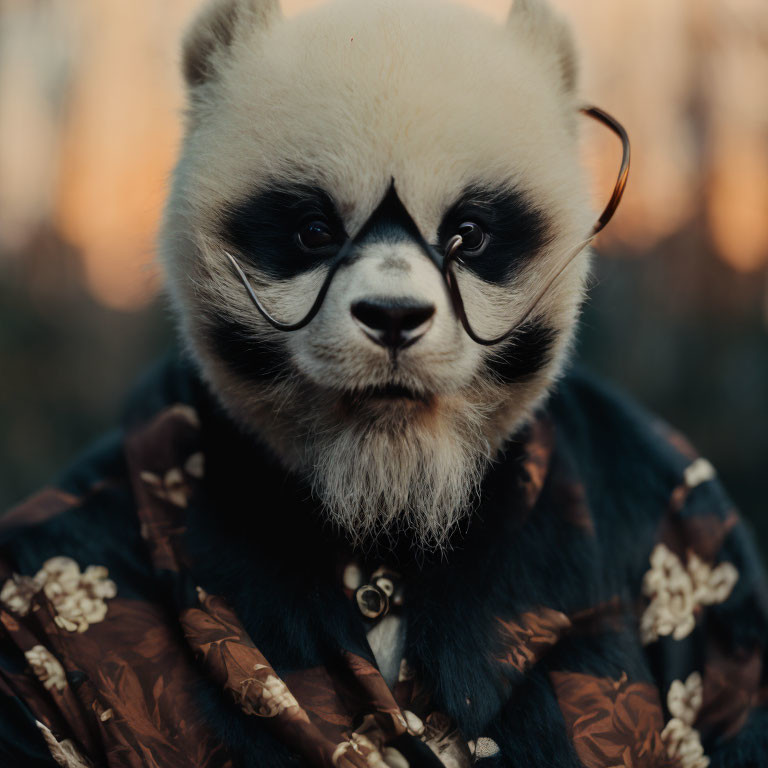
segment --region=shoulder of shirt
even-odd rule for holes
[[[714,467],[698,453],[685,436],[621,391],[592,374],[576,368],[560,381],[547,407],[556,429],[558,449],[569,454],[586,486],[596,489],[593,494],[645,509],[652,515],[658,512],[713,512],[722,516],[734,514],[733,505],[719,482]]]

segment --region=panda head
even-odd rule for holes
[[[453,235],[462,234],[461,295],[476,332],[492,336],[512,325],[563,254],[584,238],[592,217],[578,159],[576,69],[571,39],[563,22],[538,0],[516,0],[506,26],[441,0],[336,0],[290,20],[282,17],[276,0],[213,0],[203,10],[184,39],[183,66],[189,92],[185,136],[161,235],[161,250],[183,337],[208,383],[233,418],[270,447],[290,469],[307,476],[328,517],[358,543],[404,528],[421,547],[439,547],[472,506],[482,474],[511,434],[521,427],[548,392],[567,356],[583,294],[589,258],[582,254],[542,298],[523,326],[500,345],[480,345],[465,332],[433,255],[443,253]],[[309,325],[290,333],[273,328],[257,311],[227,254],[234,256],[261,301],[277,319],[292,323],[306,313],[341,248],[350,256],[334,275],[318,312]]]

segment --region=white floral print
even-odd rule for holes
[[[698,731],[693,726],[703,703],[703,684],[701,676],[698,672],[693,672],[685,681],[677,680],[673,681],[667,694],[667,706],[672,717],[662,732],[661,737],[669,757],[678,761],[680,768],[708,768],[710,760],[705,756]]]
[[[53,605],[56,613],[55,619],[56,625],[70,632],[85,632],[91,624],[99,623],[105,618],[107,611],[106,599],[114,598],[117,592],[115,583],[108,579],[108,570],[102,566],[88,566],[82,574],[75,560],[59,556],[44,563],[43,570],[47,575],[43,588],[43,592]]]
[[[65,689],[67,684],[65,673],[63,668],[59,662],[51,653],[48,649],[41,645],[37,645],[25,652],[25,656],[35,675],[43,684],[46,689],[50,690],[54,688],[60,691]]]
[[[408,762],[402,757],[401,753],[394,749],[385,749],[386,758],[382,753],[368,737],[363,734],[355,732],[351,734],[350,739],[339,744],[336,748],[331,758],[332,765],[342,768],[351,768],[363,765],[367,768],[409,768]]]
[[[710,605],[724,602],[730,595],[738,579],[738,570],[730,563],[724,562],[713,568],[699,558],[696,554],[691,552],[688,557],[688,571],[691,577],[693,586],[693,598],[696,603],[702,605]]]
[[[40,592],[47,598],[54,610],[54,620],[57,626],[71,632],[85,632],[90,625],[103,621],[107,612],[106,600],[115,597],[117,592],[116,585],[108,577],[108,570],[102,566],[88,566],[83,573],[71,557],[55,557],[46,561],[40,571],[33,577],[13,575],[4,585],[0,595],[0,600],[7,608],[25,616],[30,610],[33,597]]]
[[[716,473],[712,464],[706,458],[700,457],[688,466],[684,472],[684,481],[690,490],[705,482],[708,482],[716,477]]]
[[[175,467],[166,472],[162,477],[149,471],[141,471],[140,476],[153,495],[162,500],[167,501],[176,506],[183,508],[187,507],[190,489],[181,468]]]
[[[677,718],[673,718],[668,722],[661,735],[662,741],[669,757],[677,760],[680,768],[708,768],[710,760],[704,753],[699,734],[696,730],[687,725]]]
[[[689,725],[693,725],[702,705],[703,697],[703,683],[700,673],[694,672],[684,681],[676,680],[672,682],[667,697],[667,705],[671,715]]]
[[[80,753],[71,740],[67,739],[58,741],[52,732],[43,723],[36,721],[37,726],[41,732],[53,759],[62,768],[91,768],[92,764]]]
[[[193,490],[190,482],[190,478],[197,480],[204,476],[204,453],[196,452],[189,456],[181,467],[172,467],[162,474],[146,471],[140,472],[140,477],[153,495],[160,500],[169,502],[175,506],[182,508],[187,508]]]
[[[651,568],[643,578],[643,594],[651,600],[641,619],[640,631],[643,644],[654,642],[661,636],[671,635],[676,641],[687,637],[695,626],[696,611],[702,606],[724,602],[729,596],[738,579],[738,572],[732,564],[724,562],[713,568],[692,552],[688,551],[686,564],[664,544],[658,543],[650,556]]]
[[[29,612],[33,596],[40,590],[41,584],[36,577],[32,577],[23,575],[13,574],[11,578],[7,580],[0,591],[0,603],[10,610],[22,616],[26,616]]]
[[[299,704],[286,685],[279,677],[264,670],[270,670],[266,666],[256,664],[253,669],[254,676],[246,679],[241,684],[238,698],[241,707],[246,714],[253,714],[263,717],[275,717],[288,708],[299,708]]]

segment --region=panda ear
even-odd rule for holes
[[[182,45],[182,67],[185,80],[190,87],[196,87],[206,82],[215,74],[217,66],[238,35],[257,28],[265,28],[280,15],[279,0],[210,0],[196,17],[185,34]]]
[[[564,89],[568,93],[572,93],[576,90],[578,79],[578,63],[574,40],[569,24],[551,8],[546,0],[515,0],[509,15],[508,25],[518,30],[518,34],[525,38],[544,55],[555,59]]]

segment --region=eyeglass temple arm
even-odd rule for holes
[[[629,136],[623,126],[609,114],[596,106],[586,106],[581,109],[582,113],[600,122],[614,132],[620,139],[622,143],[622,159],[617,181],[609,201],[592,230],[592,236],[596,235],[609,223],[618,207],[624,193],[628,178],[631,156]]]
[[[584,106],[581,112],[603,124],[614,132],[622,141],[622,158],[619,173],[611,198],[592,229],[587,239],[571,251],[567,259],[551,274],[542,288],[528,305],[522,316],[509,331],[491,339],[484,339],[474,332],[470,324],[463,305],[463,301],[454,278],[451,273],[450,266],[462,242],[461,235],[454,236],[447,245],[443,269],[444,277],[449,287],[456,310],[467,333],[473,341],[484,346],[492,346],[508,338],[529,319],[539,302],[574,259],[611,220],[622,198],[627,183],[630,165],[630,143],[628,135],[623,126],[608,113],[595,106]]]
[[[226,250],[222,251],[232,266],[244,286],[251,301],[263,318],[276,330],[287,332],[298,330],[307,326],[317,314],[329,289],[332,280],[335,274],[348,258],[351,246],[351,241],[347,241],[331,265],[324,279],[320,289],[311,307],[305,316],[295,323],[284,323],[273,318],[261,302],[242,268],[236,258]]]

